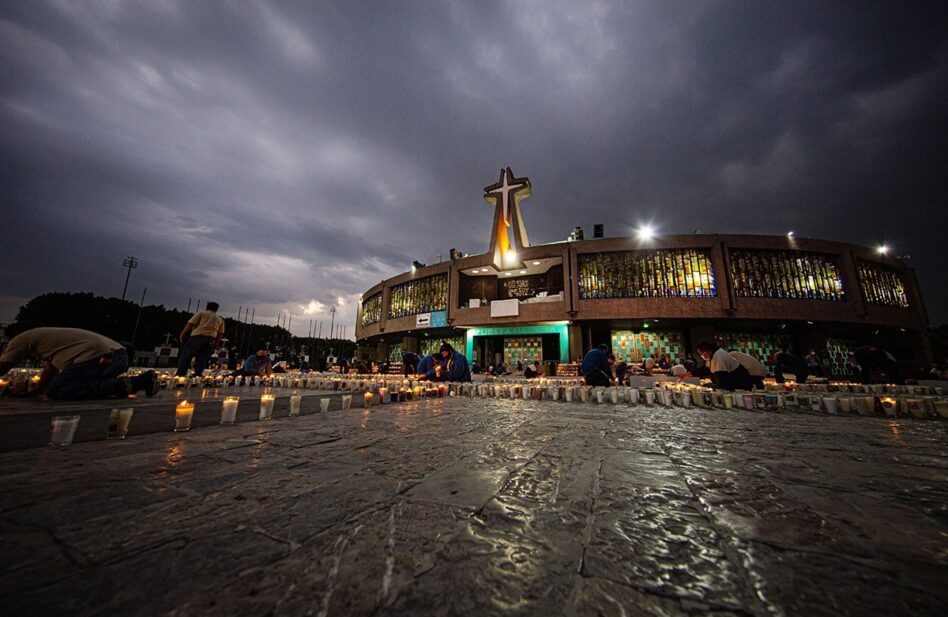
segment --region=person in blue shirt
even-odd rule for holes
[[[612,364],[615,358],[609,353],[608,348],[605,344],[601,344],[588,352],[584,358],[581,365],[580,371],[585,380],[586,384],[592,386],[610,386],[613,378],[612,371]]]
[[[257,376],[265,377],[270,375],[272,371],[271,361],[268,350],[264,349],[260,349],[245,360],[241,368],[230,375],[231,377],[242,376],[250,377]]]
[[[436,364],[424,375],[426,379],[434,381],[465,382],[471,382],[471,375],[469,365],[466,357],[462,354],[454,349],[449,343],[444,342],[441,346],[438,353],[440,357],[441,362]]]
[[[422,357],[418,362],[415,371],[417,375],[422,376],[426,375],[430,372],[433,372],[435,368],[439,363],[439,359],[437,352],[433,352]]]

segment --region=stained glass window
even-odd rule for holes
[[[730,250],[730,256],[734,293],[740,297],[809,299],[844,301],[845,297],[840,271],[836,258],[830,255],[797,251],[735,250]]]
[[[380,292],[363,301],[361,321],[361,325],[365,326],[379,322],[381,318],[381,302],[382,296]]]
[[[717,295],[714,273],[709,250],[704,249],[660,249],[652,250],[583,254],[578,257],[579,281],[579,291],[581,299],[656,297],[688,297],[692,298],[713,297]]]
[[[446,310],[447,306],[447,275],[441,274],[400,284],[391,289],[391,297],[387,318],[391,319],[435,311]]]
[[[885,306],[890,306],[902,308],[907,308],[909,305],[904,284],[900,275],[895,271],[879,264],[858,259],[858,271],[863,292],[868,303]]]

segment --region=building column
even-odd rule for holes
[[[576,357],[583,358],[584,352],[582,341],[582,327],[574,324],[568,326],[568,346],[569,354],[567,358],[562,361],[566,363],[572,362]]]

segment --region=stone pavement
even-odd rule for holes
[[[183,434],[155,433],[117,442],[83,442],[62,450],[38,448],[0,454],[0,587],[6,615],[686,615],[948,615],[948,423],[715,410],[633,408],[531,401],[453,398],[202,428]]]

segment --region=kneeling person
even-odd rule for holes
[[[437,364],[425,374],[425,378],[429,380],[436,380],[452,382],[471,382],[471,375],[467,359],[464,355],[457,351],[448,343],[443,343],[440,348],[439,353],[441,362]]]
[[[36,396],[45,391],[49,399],[70,400],[119,397],[123,398],[142,390],[150,397],[157,393],[159,384],[154,370],[132,378],[123,376],[129,366],[128,354],[122,344],[94,332],[73,328],[38,327],[24,331],[16,323],[7,328],[7,334],[12,337],[0,357],[0,376],[28,357],[41,360],[44,365],[39,381],[27,395]]]
[[[697,347],[698,354],[709,364],[711,376],[718,388],[731,391],[739,389],[744,390],[751,390],[753,383],[750,375],[745,367],[725,350],[714,343],[702,342]]]

